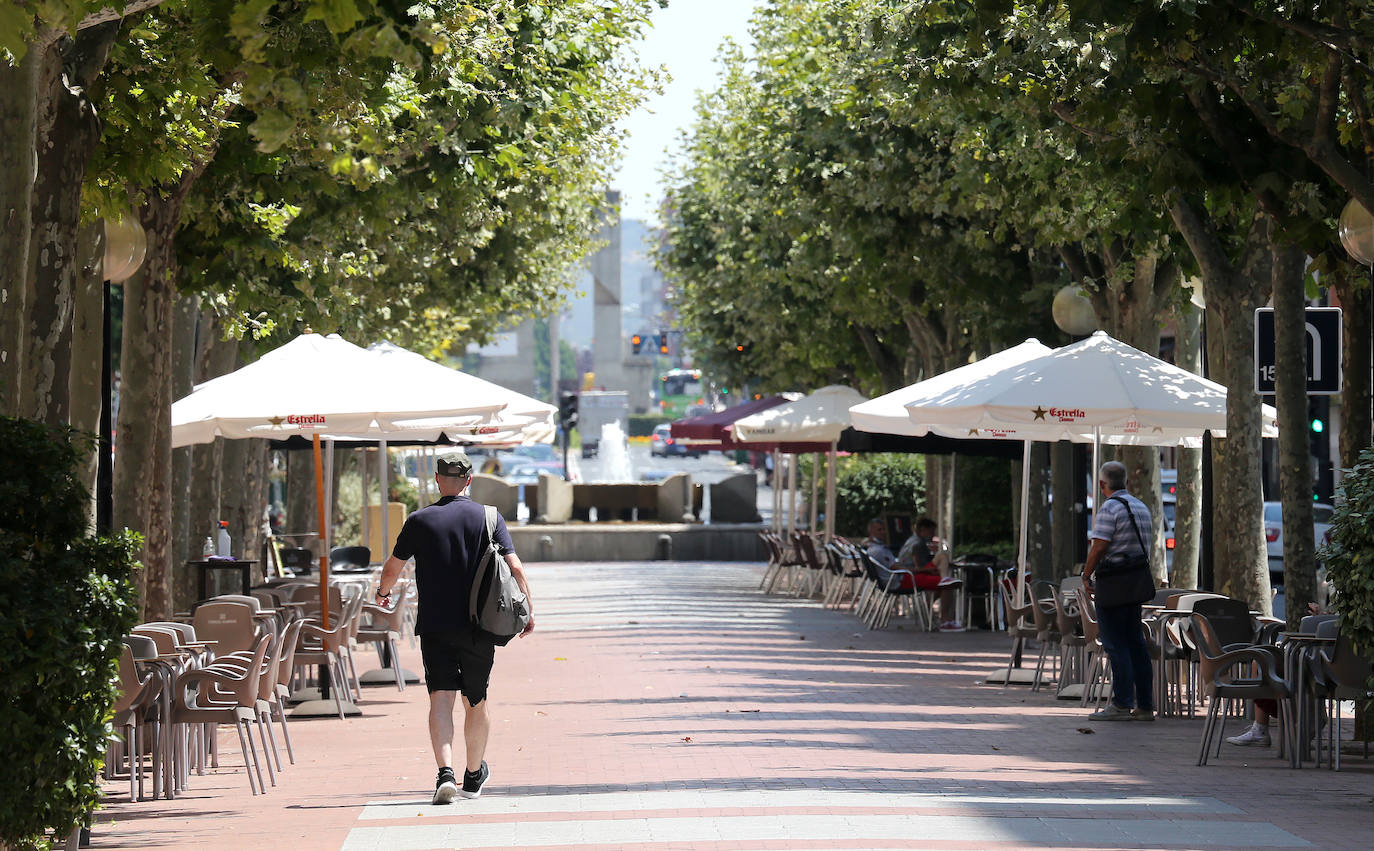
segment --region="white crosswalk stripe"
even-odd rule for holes
[[[1022,799],[982,795],[890,793],[867,791],[768,790],[683,790],[512,797],[493,796],[448,807],[430,807],[424,800],[369,803],[343,847],[347,851],[408,851],[441,847],[481,848],[710,842],[791,841],[902,841],[1015,843],[1022,846],[1059,846],[1201,848],[1218,845],[1279,848],[1309,846],[1307,842],[1266,822],[1207,819],[1218,814],[1233,817],[1241,812],[1215,798],[1152,796],[1065,796]],[[756,810],[737,815],[665,816],[664,811]],[[823,813],[776,813],[777,808],[825,809]],[[1027,815],[1026,809],[1043,809],[1045,816]],[[433,819],[434,824],[413,824],[415,818]],[[384,825],[387,820],[407,820],[407,824]],[[939,813],[909,812],[935,808]]]

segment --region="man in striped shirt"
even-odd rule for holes
[[[1113,678],[1113,697],[1110,705],[1090,716],[1094,720],[1119,721],[1153,721],[1153,677],[1151,661],[1141,625],[1141,603],[1097,608],[1100,639],[1110,661]],[[1101,466],[1099,482],[1103,497],[1097,508],[1090,537],[1092,541],[1083,572],[1084,588],[1093,588],[1093,573],[1104,558],[1114,554],[1148,554],[1148,543],[1152,538],[1152,518],[1145,504],[1126,491],[1126,469],[1120,462],[1112,461]]]

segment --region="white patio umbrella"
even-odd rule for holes
[[[1033,440],[1072,440],[1084,442],[1096,435],[1104,442],[1119,444],[1165,445],[1200,439],[1204,429],[1225,436],[1227,388],[1114,339],[1099,330],[1087,339],[969,381],[963,381],[918,394],[904,406],[915,426],[954,434],[971,429],[992,430]],[[1267,404],[1262,411],[1265,436],[1277,435],[1276,410]]]
[[[850,408],[866,400],[853,388],[841,385],[830,385],[798,399],[737,420],[732,426],[733,440],[743,443],[828,443],[826,486],[826,541],[834,536],[836,444],[842,432],[851,425]],[[813,476],[812,500],[813,526],[816,503],[815,477]]]
[[[874,433],[922,437],[932,432],[947,437],[1005,437],[998,434],[970,435],[968,429],[932,428],[911,418],[906,405],[936,398],[1007,368],[1050,353],[1051,349],[1032,337],[1016,346],[997,352],[973,362],[854,406],[850,410],[853,427],[857,430]],[[953,522],[944,531],[953,547]]]
[[[1032,440],[1094,442],[1094,471],[1100,467],[1097,443],[1156,445],[1196,443],[1206,429],[1224,437],[1227,399],[1226,388],[1098,332],[1086,339],[1035,358],[1010,365],[967,382],[930,384],[929,393],[913,387],[912,400],[904,405],[914,426],[956,436],[1024,439],[1022,493],[1029,490],[1029,453]],[[1027,501],[1022,500],[1019,576],[1023,576],[1026,559]],[[1266,405],[1262,410],[1264,435],[1277,435],[1276,410]]]
[[[914,436],[923,436],[931,431],[928,425],[916,422],[909,414],[906,405],[933,398],[957,389],[1001,370],[1049,353],[1053,350],[1032,338],[1018,345],[973,362],[854,406],[850,410],[853,427],[858,430],[875,433]],[[968,430],[964,429],[957,434],[945,436],[966,436]]]
[[[439,416],[466,419],[466,425],[482,425],[511,402],[505,393],[480,392],[476,385],[454,381],[439,383],[431,372],[406,362],[396,365],[336,336],[306,333],[233,372],[200,385],[172,406],[172,446],[209,442],[216,437],[284,439],[294,434],[344,434],[377,438],[393,430],[395,421]],[[504,389],[483,381],[487,388]]]
[[[325,518],[325,493],[320,446],[322,433],[377,440],[403,430],[395,423],[440,416],[475,428],[489,423],[511,403],[510,392],[498,387],[451,370],[444,370],[468,380],[464,382],[450,376],[443,382],[436,372],[401,358],[387,359],[335,336],[307,333],[268,353],[255,362],[196,387],[192,393],[172,404],[172,445],[176,447],[212,441],[215,437],[284,439],[294,434],[310,434],[314,447],[318,517],[324,547],[320,557],[323,615],[328,627],[328,525]]]

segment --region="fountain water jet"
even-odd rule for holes
[[[635,482],[634,473],[629,453],[627,436],[617,420],[603,424],[600,437],[599,452],[604,458],[601,468],[601,482],[620,483]]]

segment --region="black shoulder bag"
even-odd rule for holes
[[[1095,604],[1099,608],[1141,604],[1152,599],[1156,591],[1150,567],[1148,551],[1127,500],[1115,496],[1111,498],[1123,504],[1142,551],[1138,554],[1114,553],[1102,559],[1095,572]]]

